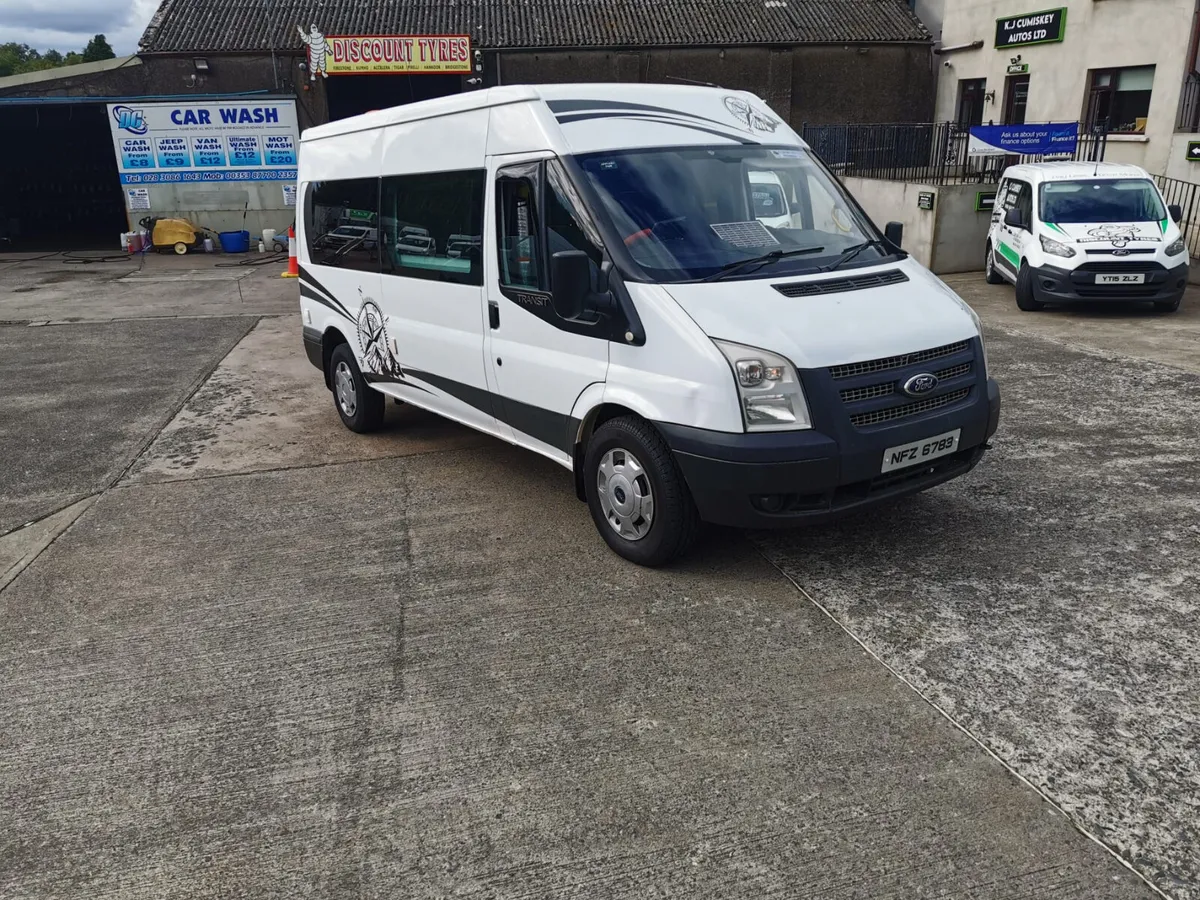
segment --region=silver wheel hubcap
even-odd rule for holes
[[[644,468],[636,457],[624,449],[616,448],[607,452],[600,461],[597,474],[597,483],[599,503],[607,521],[620,536],[631,541],[641,540],[651,530],[654,514],[654,501],[650,481]]]
[[[349,417],[354,417],[357,407],[357,400],[353,374],[345,361],[339,363],[335,371],[335,387],[338,404],[343,414]]]

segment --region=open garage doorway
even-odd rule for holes
[[[463,87],[463,76],[456,74],[416,74],[412,75],[339,75],[330,77],[325,82],[330,120],[337,120],[371,111],[459,93]]]
[[[118,249],[121,234],[129,229],[105,104],[97,103],[37,103],[0,105],[0,133],[7,138],[0,142],[0,171],[4,175],[0,192],[0,250],[35,250]]]

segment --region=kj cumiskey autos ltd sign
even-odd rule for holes
[[[999,49],[1026,46],[1034,44],[1060,42],[1064,40],[1067,14],[1067,8],[1059,8],[1029,13],[997,19],[996,28],[995,47]]]

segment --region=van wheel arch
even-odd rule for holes
[[[584,480],[584,464],[588,446],[595,431],[609,420],[623,416],[635,416],[645,419],[634,410],[619,404],[601,403],[588,412],[580,425],[577,438],[572,448],[572,463],[576,495],[581,502],[587,502]]]
[[[335,327],[330,327],[325,330],[322,340],[322,368],[327,389],[332,390],[331,364],[333,353],[339,345],[349,343],[346,337]]]

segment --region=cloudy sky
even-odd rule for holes
[[[134,52],[139,38],[158,5],[159,0],[0,0],[0,43],[15,42],[28,44],[42,51],[52,48],[65,52],[72,50],[80,51],[97,32],[105,34],[118,56]]]

